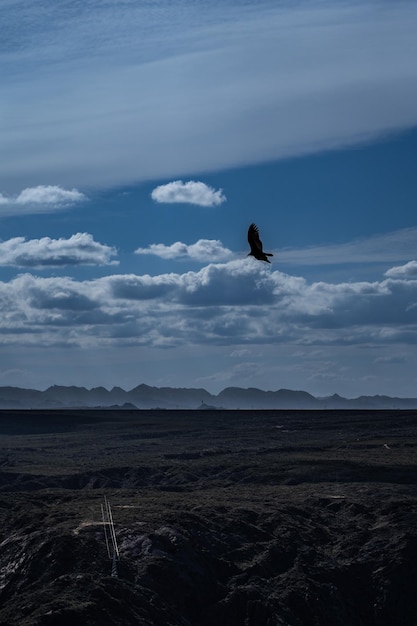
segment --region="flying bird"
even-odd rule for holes
[[[263,252],[263,248],[262,243],[259,237],[259,230],[257,226],[253,223],[249,226],[248,233],[248,240],[251,250],[248,256],[253,256],[257,259],[270,263],[268,256],[273,256],[273,253],[267,253]]]

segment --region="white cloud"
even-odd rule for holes
[[[327,265],[361,263],[384,263],[404,260],[413,256],[417,247],[417,228],[407,228],[384,234],[380,234],[344,243],[316,246],[299,249],[284,249],[279,251],[279,257],[281,261],[289,265]],[[386,273],[387,276],[395,276],[395,268]],[[414,260],[410,266],[405,266],[408,272],[412,271]]]
[[[222,190],[216,190],[202,182],[198,181],[189,181],[185,183],[181,180],[177,180],[157,187],[152,191],[151,196],[153,200],[159,203],[186,203],[204,206],[216,206],[221,204],[227,200]]]
[[[161,244],[152,244],[147,248],[139,248],[135,250],[135,254],[144,255],[152,255],[157,256],[163,259],[188,259],[200,262],[214,262],[227,260],[233,256],[233,252],[223,246],[220,240],[213,240],[199,239],[196,243],[188,245],[181,242],[176,242],[168,246]]]
[[[410,345],[417,343],[417,327],[413,303],[417,303],[417,280],[392,280],[335,284],[320,282],[309,284],[305,279],[273,271],[250,258],[221,264],[210,264],[196,272],[162,274],[157,276],[116,274],[82,282],[68,277],[53,277],[45,278],[24,274],[6,282],[0,282],[0,343],[31,344],[111,345],[186,346],[208,346],[223,345],[240,350],[251,345],[270,345],[274,343],[287,343],[309,346],[371,345],[382,346],[389,344]]]
[[[407,363],[407,359],[402,354],[398,354],[394,355],[390,354],[391,355],[380,356],[375,358],[374,360],[375,364],[380,364],[390,366],[393,364],[398,364]]]
[[[0,215],[18,215],[22,213],[45,213],[68,207],[74,204],[86,201],[87,197],[76,189],[68,190],[61,187],[52,185],[46,186],[40,185],[40,186],[24,189],[16,196],[6,196],[0,193]]]
[[[69,238],[52,239],[46,236],[40,239],[27,240],[23,237],[17,237],[0,243],[0,266],[31,267],[51,267],[85,265],[110,265],[118,263],[111,258],[118,253],[115,248],[96,242],[91,234],[85,233],[77,233]]]
[[[251,351],[247,348],[240,348],[242,349],[237,349],[232,351],[230,355],[230,357],[235,358],[247,358],[251,356]]]
[[[17,188],[52,175],[64,185],[114,186],[136,181],[176,177],[331,149],[363,142],[389,132],[402,130],[417,124],[417,67],[414,60],[417,56],[417,6],[411,2],[339,2],[277,3],[272,0],[260,3],[198,3],[192,2],[124,3],[122,12],[115,0],[104,3],[91,3],[81,12],[77,3],[63,17],[52,0],[43,0],[42,20],[26,13],[24,0],[17,0],[8,6],[2,61],[2,114],[0,118],[1,158],[0,187]]]
[[[417,260],[413,260],[408,262],[404,265],[391,268],[385,272],[385,276],[395,279],[406,279],[408,278],[413,279],[417,279]]]

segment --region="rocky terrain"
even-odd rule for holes
[[[0,411],[0,626],[86,625],[247,626],[361,626],[411,626],[417,624],[417,411],[75,411]],[[105,495],[111,505],[119,553],[116,577],[106,547],[101,508]]]

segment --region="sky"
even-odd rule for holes
[[[303,390],[320,397],[337,393],[346,397],[380,394],[417,398],[417,8],[415,1],[351,0],[248,1],[145,0],[0,0],[1,34],[0,45],[0,385],[44,389],[55,384],[130,389],[142,383],[159,387],[198,387],[216,393],[229,386]],[[247,229],[251,222],[257,223],[265,251],[273,253],[270,265],[248,256]]]

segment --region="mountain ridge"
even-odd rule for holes
[[[294,390],[282,388],[274,391],[266,391],[256,388],[226,387],[217,394],[212,394],[203,388],[154,387],[142,383],[127,391],[116,386],[109,390],[101,386],[88,389],[86,387],[53,385],[42,391],[40,390],[9,386],[0,387],[0,409],[43,409],[88,408],[175,409],[196,409],[209,407],[215,409],[299,409],[310,410],[341,409],[417,409],[417,398],[392,397],[387,395],[359,396],[355,398],[345,398],[336,393],[325,397],[317,397],[303,390]]]

